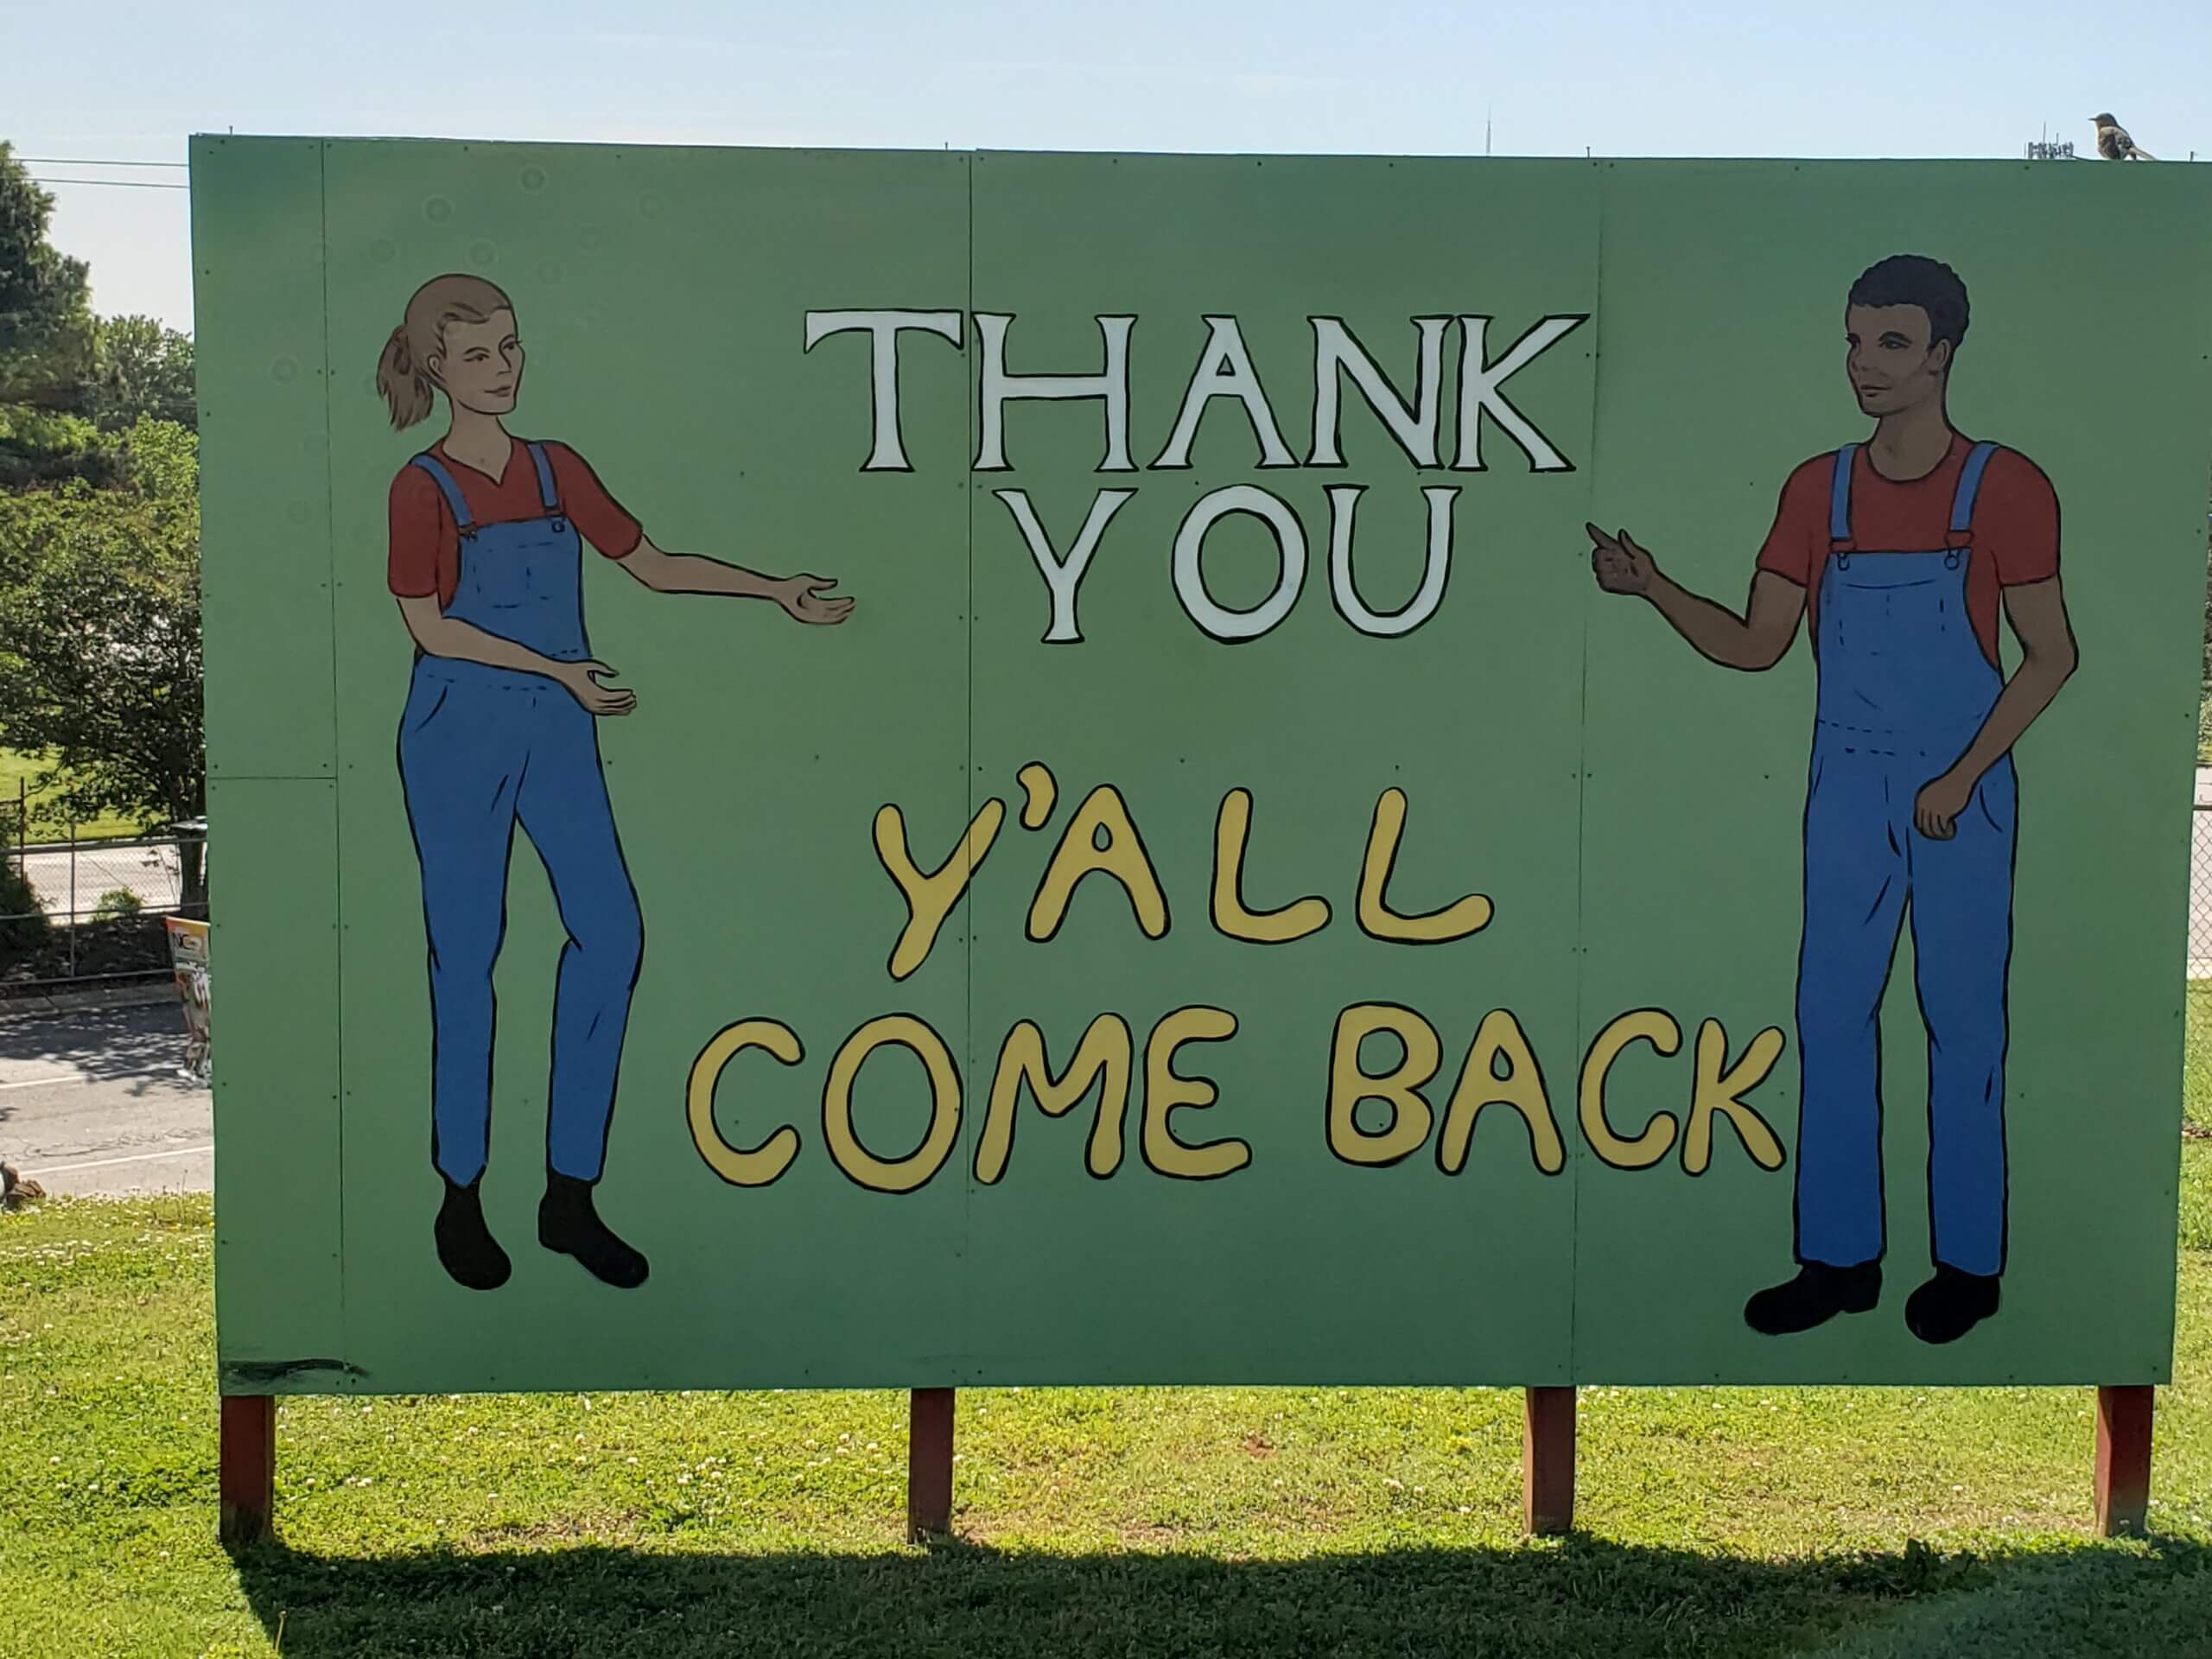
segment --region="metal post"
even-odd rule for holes
[[[2094,1489],[2096,1532],[2101,1536],[2140,1535],[2146,1530],[2152,1459],[2154,1391],[2151,1385],[2099,1387],[2098,1393]]]
[[[1525,1390],[1523,1519],[1525,1530],[1538,1535],[1566,1534],[1573,1529],[1575,1491],[1576,1390],[1571,1386],[1530,1387]]]
[[[912,1389],[910,1395],[908,1535],[910,1541],[922,1542],[928,1535],[950,1533],[951,1526],[956,1390],[949,1388]]]
[[[276,1399],[266,1395],[221,1396],[219,1430],[219,1538],[226,1548],[240,1548],[267,1536],[272,1529],[275,1494],[276,1436]]]
[[[77,825],[73,817],[69,825],[69,975],[73,980],[77,975],[77,925],[78,910],[77,890]]]

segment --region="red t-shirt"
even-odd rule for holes
[[[2014,451],[1999,448],[1986,463],[1974,512],[1967,582],[1967,613],[1989,661],[1998,664],[1999,594],[2003,588],[2049,580],[2059,571],[2059,507],[2054,487],[2036,464]],[[1854,547],[1869,554],[1945,550],[1957,485],[1972,443],[1955,434],[1949,451],[1933,473],[1910,482],[1891,482],[1875,473],[1864,446],[1854,455],[1850,492],[1851,534]],[[1835,457],[1833,452],[1813,457],[1794,471],[1782,490],[1776,518],[1758,560],[1758,569],[1783,576],[1806,589],[1808,616],[1817,642],[1817,590],[1831,549],[1830,512]]]
[[[400,597],[438,596],[442,607],[452,602],[460,570],[460,540],[455,520],[435,479],[411,463],[398,470],[389,495],[390,542],[388,580],[391,591]],[[561,509],[591,544],[607,557],[624,559],[642,540],[642,527],[610,494],[581,456],[563,444],[548,441],[544,446]],[[429,451],[454,479],[476,526],[543,518],[537,474],[522,439],[514,439],[504,474],[497,480],[447,455],[442,441]]]

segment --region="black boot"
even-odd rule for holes
[[[490,1291],[505,1283],[512,1269],[509,1257],[488,1231],[480,1205],[480,1179],[464,1186],[447,1179],[445,1197],[433,1229],[438,1256],[449,1275],[463,1287]]]
[[[1746,1302],[1745,1319],[1753,1331],[1768,1335],[1790,1334],[1812,1329],[1841,1313],[1864,1313],[1875,1307],[1879,1297],[1882,1273],[1878,1260],[1843,1268],[1816,1262],[1804,1262],[1795,1279],[1757,1293]]]
[[[1955,1341],[1999,1309],[1999,1277],[1973,1274],[1938,1262],[1933,1277],[1908,1297],[1904,1320],[1913,1334],[1926,1344],[1941,1344]]]
[[[574,1257],[598,1279],[619,1288],[633,1288],[644,1283],[648,1274],[647,1259],[613,1233],[596,1214],[592,1194],[594,1184],[549,1171],[547,1190],[538,1211],[538,1236],[542,1246]]]

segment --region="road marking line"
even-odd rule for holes
[[[18,1173],[24,1177],[38,1177],[106,1166],[210,1153],[215,1148],[209,1145],[61,1165],[24,1169]]]
[[[49,1077],[16,1081],[0,1082],[0,1090],[4,1090],[74,1083],[85,1083],[92,1080],[83,1072],[67,1072]]]

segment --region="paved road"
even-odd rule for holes
[[[179,1076],[186,1053],[180,1012],[173,998],[158,1005],[78,1014],[29,1015],[0,1014],[0,1156],[55,1194],[212,1189],[213,1167],[211,1097],[207,1090]]]
[[[175,844],[123,847],[85,842],[73,854],[67,849],[34,849],[20,855],[22,869],[47,915],[60,921],[74,913],[89,916],[104,893],[117,889],[131,890],[147,910],[170,910],[180,904],[180,873]]]

